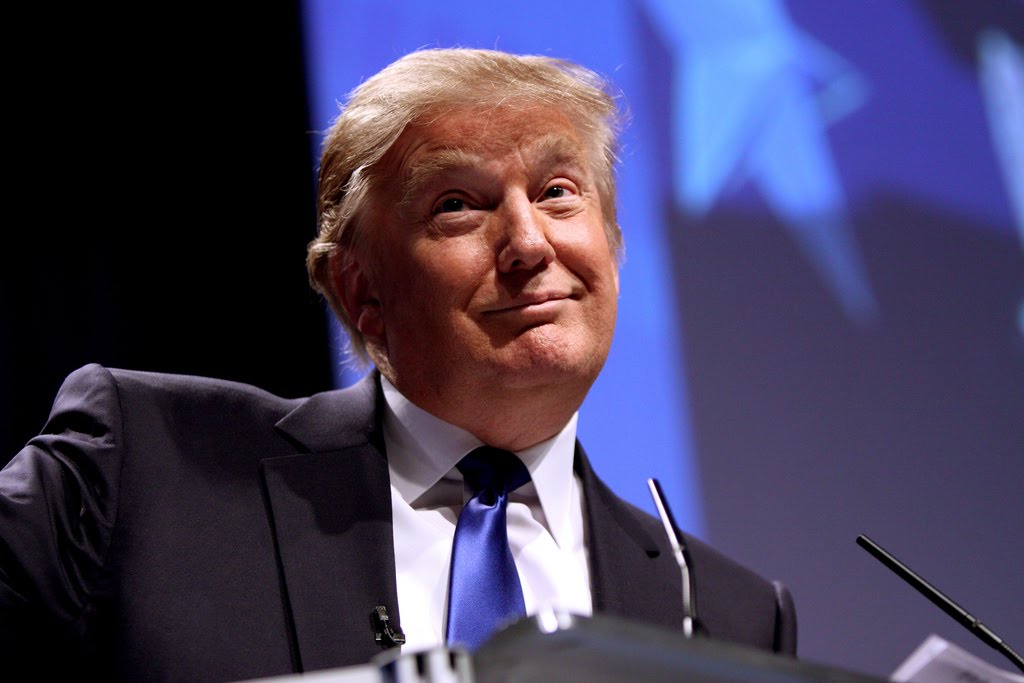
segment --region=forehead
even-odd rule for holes
[[[529,109],[466,109],[422,119],[410,124],[389,151],[385,159],[385,166],[393,178],[405,185],[416,185],[418,180],[452,169],[477,166],[517,156],[525,163],[577,163],[588,166],[589,156],[576,128],[562,111],[553,108],[537,107]]]

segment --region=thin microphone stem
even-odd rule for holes
[[[1024,659],[1004,642],[1001,638],[950,598],[926,581],[865,535],[861,534],[855,539],[858,544],[945,612],[952,617],[981,640],[1008,658],[1024,672]]]
[[[685,637],[692,638],[694,633],[696,618],[691,589],[691,579],[685,551],[681,542],[681,533],[676,524],[657,478],[648,478],[648,486],[664,528],[677,563],[680,567],[682,582],[683,610],[683,630]]]

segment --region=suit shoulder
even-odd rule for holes
[[[766,592],[773,592],[772,583],[749,568],[721,552],[706,542],[691,534],[682,531],[685,546],[693,563],[701,568],[701,572],[726,579],[732,584],[755,586]],[[665,552],[671,552],[661,521],[646,511],[624,500],[635,520],[642,526],[643,530],[656,540],[657,545]]]
[[[694,559],[694,563],[699,562],[707,567],[711,573],[730,577],[732,582],[756,586],[762,590],[774,592],[771,582],[754,571],[730,557],[698,538],[688,534],[684,534],[689,552]]]
[[[237,406],[249,404],[279,411],[288,411],[306,398],[284,398],[252,385],[234,381],[208,377],[110,368],[97,364],[89,364],[78,369],[67,376],[58,396],[63,397],[78,397],[85,400],[94,399],[110,399],[109,392],[114,392],[120,401],[155,400],[161,402],[185,402],[193,404],[208,404],[212,402]]]
[[[195,431],[201,424],[216,429],[229,426],[222,423],[271,425],[307,399],[286,399],[254,386],[238,382],[206,377],[109,368],[91,363],[69,374],[56,397],[50,418],[49,430],[62,430],[69,419],[80,422],[90,416],[112,426],[119,425],[125,428],[142,425],[148,429],[158,424],[183,426]]]
[[[141,371],[112,368],[108,369],[96,366],[107,371],[119,387],[125,390],[182,395],[194,399],[211,397],[240,400],[249,400],[271,404],[278,403],[293,405],[304,399],[285,399],[256,386],[240,382],[203,376]]]

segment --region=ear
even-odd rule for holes
[[[352,248],[338,248],[331,258],[330,264],[333,283],[337,299],[355,328],[365,336],[368,341],[383,344],[384,336],[384,322],[380,300],[366,263],[366,255]]]

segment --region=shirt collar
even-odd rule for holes
[[[413,404],[382,375],[381,383],[385,400],[383,427],[392,485],[410,506],[449,473],[461,478],[454,466],[469,452],[484,444],[481,440],[466,430],[446,422]],[[573,484],[573,470],[578,414],[574,413],[563,429],[551,438],[516,453],[527,467],[550,532],[560,547],[570,547],[572,542],[571,501],[570,491]]]

